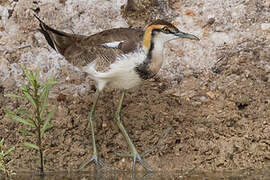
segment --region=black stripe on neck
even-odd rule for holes
[[[152,37],[150,47],[148,52],[147,55],[146,59],[142,63],[135,67],[135,71],[139,74],[140,78],[144,79],[144,80],[152,78],[155,74],[150,70],[149,65],[151,64],[152,60],[152,53],[154,48],[153,37],[155,36],[155,32],[159,31],[161,30],[153,30],[151,36]]]
[[[151,39],[151,43],[149,51],[148,50],[146,61],[150,61],[152,60],[152,53],[154,48],[154,44],[152,40]],[[150,63],[151,62],[149,62],[149,63]]]
[[[151,33],[151,42],[149,50],[147,54],[146,62],[147,61],[149,61],[149,65],[151,62],[152,58],[152,54],[154,47],[153,39],[154,39],[157,33],[161,32],[161,29],[153,29]]]

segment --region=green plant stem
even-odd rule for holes
[[[40,160],[40,172],[42,176],[44,173],[43,150],[41,136],[41,125],[40,108],[40,104],[38,94],[38,86],[36,80],[34,83],[34,98],[36,105],[37,103],[36,113],[35,111],[36,116],[37,124],[38,137],[37,144],[39,148]]]
[[[43,158],[43,149],[41,141],[41,130],[40,125],[39,123],[38,132],[38,143],[37,143],[39,147],[40,161],[40,172],[42,176],[44,173],[44,168],[43,163],[44,165]]]
[[[41,146],[41,141],[40,130],[39,133],[39,145],[38,143],[39,147],[40,159],[40,172],[42,176],[44,173],[44,168],[43,163],[44,165],[43,158],[43,150]]]

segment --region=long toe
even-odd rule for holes
[[[120,153],[116,153],[116,155],[122,157],[126,157],[133,158],[132,169],[133,172],[137,171],[136,170],[136,162],[140,163],[147,171],[152,172],[153,172],[153,170],[148,163],[143,160],[143,158],[145,154],[145,152],[143,155],[137,154],[131,154],[133,153],[128,154]]]
[[[136,170],[136,162],[140,163],[147,171],[152,172],[153,172],[153,169],[149,166],[151,165],[147,165],[149,164],[143,160],[139,154],[135,154],[133,157],[132,171],[135,172]]]
[[[88,164],[93,163],[94,163],[97,169],[106,168],[110,167],[102,160],[96,155],[94,155],[89,159],[91,160],[89,160],[80,167],[79,170],[83,170]]]

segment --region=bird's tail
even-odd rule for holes
[[[39,17],[34,14],[34,15],[38,20],[40,23],[40,29],[38,29],[44,36],[46,39],[48,43],[53,49],[57,51],[61,54],[64,55],[65,50],[74,42],[75,38],[79,38],[80,37],[79,35],[75,35],[57,30],[54,29],[45,24]]]

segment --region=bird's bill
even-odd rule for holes
[[[179,31],[180,32],[175,33],[175,35],[181,38],[185,38],[193,40],[201,40],[199,38],[194,35],[187,33]]]

